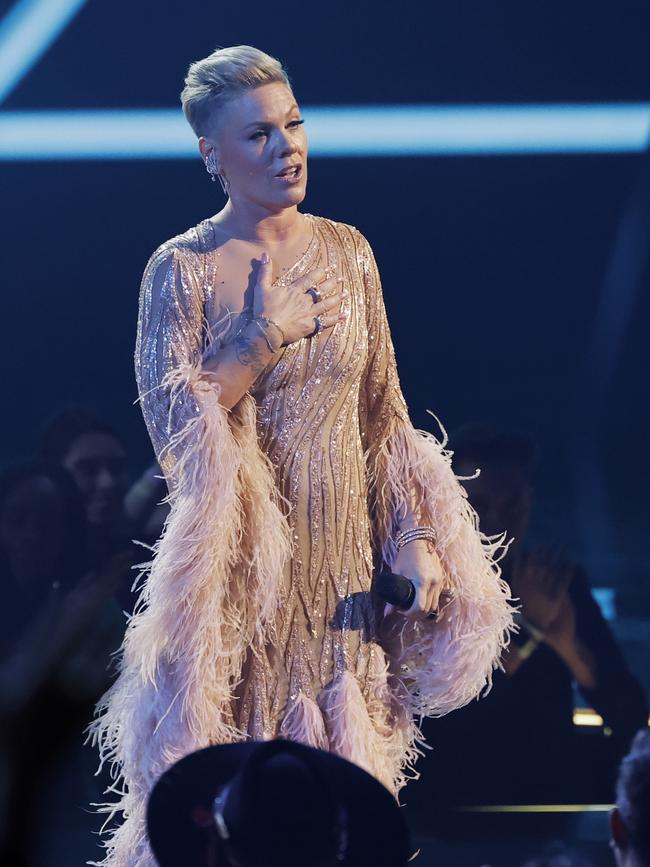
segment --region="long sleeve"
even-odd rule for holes
[[[201,396],[206,397],[211,390],[213,400],[218,399],[218,387],[201,368],[204,327],[202,301],[199,289],[195,254],[167,243],[156,249],[147,264],[141,281],[135,353],[135,373],[143,415],[157,459],[169,484],[179,480],[174,479],[189,431],[201,424]]]
[[[117,801],[101,807],[111,817],[122,811],[126,820],[108,833],[106,867],[154,867],[145,832],[146,799],[154,780],[175,760],[210,743],[227,743],[243,737],[232,718],[232,701],[249,645],[267,640],[279,602],[279,580],[290,551],[289,527],[279,504],[272,467],[257,442],[254,400],[246,395],[230,413],[219,402],[219,385],[201,366],[214,341],[203,351],[204,319],[199,255],[167,244],[151,256],[142,280],[135,359],[136,374],[143,414],[157,457],[168,481],[170,510],[160,538],[150,547],[154,557],[138,566],[142,589],[121,648],[119,677],[98,704],[89,735],[99,748],[101,761],[111,764]]]
[[[512,630],[512,612],[509,587],[502,578],[496,556],[498,549],[504,549],[504,537],[487,537],[478,528],[478,518],[452,469],[450,451],[445,450],[446,438],[441,443],[432,434],[414,429],[400,385],[377,264],[368,240],[359,232],[358,241],[365,286],[369,355],[362,389],[360,419],[368,469],[371,519],[378,562],[391,566],[396,554],[393,539],[401,517],[412,508],[423,522],[433,526],[437,535],[436,547],[452,599],[436,621],[414,621],[404,618],[398,635],[387,634],[386,645],[395,675],[402,678],[413,713],[436,717],[466,704],[491,685],[491,678]]]

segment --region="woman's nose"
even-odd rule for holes
[[[288,132],[281,131],[281,138],[279,146],[279,154],[289,154],[295,152],[297,149],[296,145],[290,133]]]

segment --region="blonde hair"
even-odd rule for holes
[[[185,86],[180,95],[181,102],[184,114],[197,137],[209,135],[215,131],[215,121],[218,109],[230,99],[249,89],[265,84],[275,82],[283,83],[292,91],[289,75],[277,59],[254,47],[246,45],[218,48],[205,58],[191,63],[185,78]]]

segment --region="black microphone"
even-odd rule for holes
[[[372,583],[372,591],[377,594],[380,598],[399,609],[404,611],[410,609],[416,597],[416,591],[414,583],[402,575],[386,571],[374,576]]]

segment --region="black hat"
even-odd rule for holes
[[[410,837],[403,814],[391,793],[368,772],[334,754],[291,741],[275,740],[212,746],[190,754],[168,769],[155,784],[147,806],[147,828],[151,848],[160,867],[319,867],[402,867],[410,858]]]

